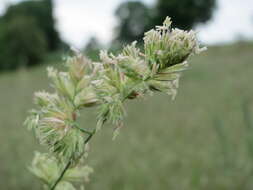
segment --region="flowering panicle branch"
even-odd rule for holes
[[[37,177],[43,181],[46,189],[62,189],[71,190],[76,189],[71,182],[75,184],[86,179],[93,170],[84,164],[84,159],[87,152],[87,144],[95,133],[101,128],[107,120],[116,126],[115,135],[118,133],[118,129],[123,125],[123,120],[125,113],[124,102],[129,99],[134,99],[158,92],[162,92],[166,93],[174,98],[177,91],[180,73],[188,67],[187,60],[191,55],[200,53],[205,48],[200,48],[194,32],[189,32],[177,29],[171,29],[171,20],[167,17],[162,26],[160,26],[146,33],[144,39],[144,52],[137,48],[135,42],[123,48],[122,52],[118,55],[109,54],[105,51],[101,51],[100,56],[101,63],[94,63],[80,54],[74,56],[67,59],[66,64],[66,72],[61,72],[52,68],[48,68],[48,75],[51,79],[55,92],[51,94],[43,91],[35,93],[35,104],[39,107],[35,110],[32,110],[30,115],[25,122],[28,127],[34,131],[41,144],[48,148],[49,153],[36,153],[33,163],[30,169]],[[80,127],[77,121],[80,109],[96,106],[98,111],[97,116],[97,125],[92,132]]]

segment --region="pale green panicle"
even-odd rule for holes
[[[93,136],[103,125],[107,121],[111,122],[115,127],[113,139],[118,135],[120,129],[123,125],[123,119],[126,114],[124,103],[126,100],[139,98],[159,92],[163,92],[169,95],[174,99],[176,95],[180,76],[183,71],[188,67],[187,59],[191,56],[199,53],[205,50],[205,48],[200,48],[196,37],[196,33],[192,31],[185,31],[171,28],[171,19],[167,17],[162,26],[158,26],[145,34],[144,41],[144,53],[139,49],[136,42],[124,47],[121,53],[117,55],[110,54],[106,51],[100,51],[100,57],[101,63],[93,62],[78,52],[75,56],[67,58],[66,63],[66,71],[61,72],[51,67],[48,68],[48,76],[52,81],[53,93],[42,91],[35,93],[35,103],[37,106],[37,110],[32,110],[30,116],[26,119],[25,124],[29,129],[33,129],[41,144],[46,146],[50,150],[48,154],[36,153],[33,163],[30,169],[33,173],[45,183],[50,190],[74,190],[76,183],[88,180],[88,175],[94,171],[83,163],[87,155],[87,144]],[[97,106],[97,126],[91,131],[80,127],[76,120],[80,115],[79,111],[84,108]]]

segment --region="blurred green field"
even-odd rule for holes
[[[89,165],[94,168],[94,172],[91,176],[91,180],[86,186],[86,190],[200,190],[240,190],[253,189],[253,151],[253,130],[247,124],[247,119],[253,115],[253,63],[253,44],[242,43],[229,46],[217,47],[212,47],[206,52],[191,60],[191,67],[184,74],[181,80],[177,98],[173,102],[165,95],[158,95],[141,100],[129,101],[127,108],[128,114],[121,132],[116,141],[112,141],[112,134],[113,128],[109,125],[105,126],[90,143],[91,148],[88,160]],[[36,68],[9,73],[0,73],[0,190],[34,190],[41,189],[41,183],[31,175],[27,169],[32,159],[34,150],[41,148],[31,133],[24,128],[22,124],[27,115],[27,111],[33,107],[32,100],[33,92],[43,89],[49,89],[46,73],[46,65]],[[85,110],[81,123],[85,126],[94,126],[95,122],[93,116]],[[252,103],[248,104],[249,112],[243,112],[243,106],[248,99]],[[48,64],[52,64],[51,59]]]

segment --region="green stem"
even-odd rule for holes
[[[66,165],[61,173],[61,174],[50,189],[50,190],[54,190],[59,182],[60,182],[66,172],[70,166],[71,164],[71,158]]]
[[[85,141],[85,145],[86,144],[88,143],[95,133],[95,129],[94,128],[93,132],[90,133],[88,137]]]
[[[71,158],[66,165],[61,173],[61,174],[58,178],[54,184],[50,189],[50,190],[54,190],[59,182],[61,181],[64,175],[70,166],[71,164]],[[89,135],[87,138],[84,143],[87,144],[91,139],[95,133],[96,131],[96,129],[95,129],[91,132],[85,129],[81,128],[76,124],[75,127],[77,128],[81,131]],[[127,96],[123,98],[123,102],[124,101],[127,99],[129,95],[127,95]],[[146,81],[150,79],[150,77],[149,77],[144,80],[145,81]],[[107,116],[109,112],[107,112],[104,117],[107,118],[105,117]],[[103,125],[106,121],[106,119],[103,121]],[[131,94],[130,92],[129,94]]]
[[[58,184],[62,179],[64,175],[69,168],[71,164],[71,159],[72,161],[71,157],[70,159],[66,165],[58,178],[55,182],[50,189],[50,190],[54,190]],[[85,141],[84,143],[87,144],[91,139],[95,133],[95,129],[94,128],[93,132],[91,132],[84,130],[89,133],[89,135]]]
[[[91,132],[85,129],[81,128],[78,126],[75,127],[80,130],[82,132],[90,135],[94,133],[92,132]]]

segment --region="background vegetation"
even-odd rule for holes
[[[125,125],[116,141],[112,141],[112,127],[108,124],[91,142],[91,149],[88,161],[95,171],[86,189],[93,190],[134,190],[139,189],[152,190],[156,189],[163,190],[171,189],[176,190],[248,190],[253,189],[253,103],[252,94],[253,70],[252,59],[253,43],[250,42],[224,46],[210,47],[208,51],[191,60],[192,65],[189,70],[184,73],[176,100],[171,102],[167,96],[156,96],[144,101],[132,101],[128,106],[128,115]],[[27,111],[33,107],[31,100],[34,92],[43,89],[49,89],[49,82],[46,76],[46,66],[53,64],[57,67],[61,67],[62,48],[67,45],[61,40],[55,26],[55,21],[53,17],[51,0],[42,1],[26,1],[10,6],[0,18],[0,71],[12,70],[16,72],[0,72],[0,81],[0,189],[7,190],[15,190],[40,189],[41,185],[30,173],[27,168],[33,156],[33,151],[41,148],[31,133],[24,128],[22,124],[27,115]],[[177,1],[157,0],[154,7],[149,7],[139,2],[129,2],[121,4],[116,11],[119,23],[115,31],[115,38],[111,46],[114,51],[123,43],[142,38],[143,32],[156,24],[161,24],[161,19],[168,15],[172,17],[174,26],[188,29],[209,20],[215,7],[215,0],[184,0]],[[93,37],[85,48],[86,55],[96,60],[100,43]],[[91,110],[83,113],[82,123],[86,126],[94,126],[96,122]],[[39,65],[38,67],[24,68],[33,65]]]
[[[43,63],[43,59],[47,54],[65,49],[68,49],[68,45],[60,39],[59,34],[56,29],[56,22],[53,15],[53,0],[25,0],[9,6],[3,15],[0,16],[0,71],[10,70],[14,70],[21,67],[29,67]],[[137,1],[124,2],[116,9],[115,14],[118,20],[118,25],[115,29],[115,36],[111,44],[111,49],[116,50],[120,47],[122,43],[129,43],[136,40],[140,41],[143,37],[145,32],[157,25],[161,24],[166,16],[172,17],[173,23],[173,27],[178,27],[182,29],[190,29],[200,23],[204,23],[210,19],[212,15],[216,0],[181,0],[180,3],[176,0],[171,1],[163,0],[156,0],[154,7],[149,7],[141,2]],[[94,48],[96,53],[99,48],[99,43],[94,42],[94,38],[90,38],[90,42],[85,49],[90,53]]]
[[[143,3],[138,1],[127,1],[119,5],[115,13],[116,16],[119,22],[118,26],[116,28],[114,43],[118,42],[121,43],[131,42],[135,40],[142,40],[144,32],[148,31],[154,26],[159,25],[163,22],[164,18],[169,15],[173,20],[172,27],[188,30],[194,28],[198,24],[207,22],[212,17],[213,11],[216,6],[216,0],[168,0],[156,0],[153,6],[149,7]]]
[[[253,188],[252,142],[253,137],[250,118],[253,112],[252,107],[252,98],[253,88],[251,87],[253,71],[252,58],[253,44],[242,43],[234,45],[221,47],[211,47],[208,51],[193,59],[191,68],[184,74],[176,101],[171,102],[167,96],[156,96],[148,100],[131,102],[128,107],[128,115],[125,125],[117,139],[113,143],[111,133],[113,128],[107,125],[91,142],[91,149],[88,161],[95,171],[86,189],[124,190],[143,189],[151,190],[156,189],[191,189],[224,190],[231,189],[244,190]],[[32,107],[31,101],[33,92],[42,89],[48,89],[45,65],[54,63],[60,56],[55,55],[48,58],[44,66],[12,73],[1,74],[0,79],[1,96],[0,101],[0,116],[1,120],[0,131],[0,157],[1,161],[0,170],[0,189],[16,190],[39,189],[40,185],[36,179],[27,171],[27,167],[31,160],[34,150],[39,148],[37,142],[21,124],[27,115],[26,111]],[[90,111],[83,113],[83,119],[82,123],[86,126],[95,126],[95,121]]]
[[[61,40],[58,33],[55,28],[55,21],[53,17],[53,4],[52,0],[35,1],[31,0],[29,1],[22,1],[17,4],[9,6],[4,14],[0,18],[0,70],[13,70],[22,67],[27,67],[31,66],[36,65],[42,62],[44,57],[46,53],[50,53],[60,49],[64,47],[64,44]]]

